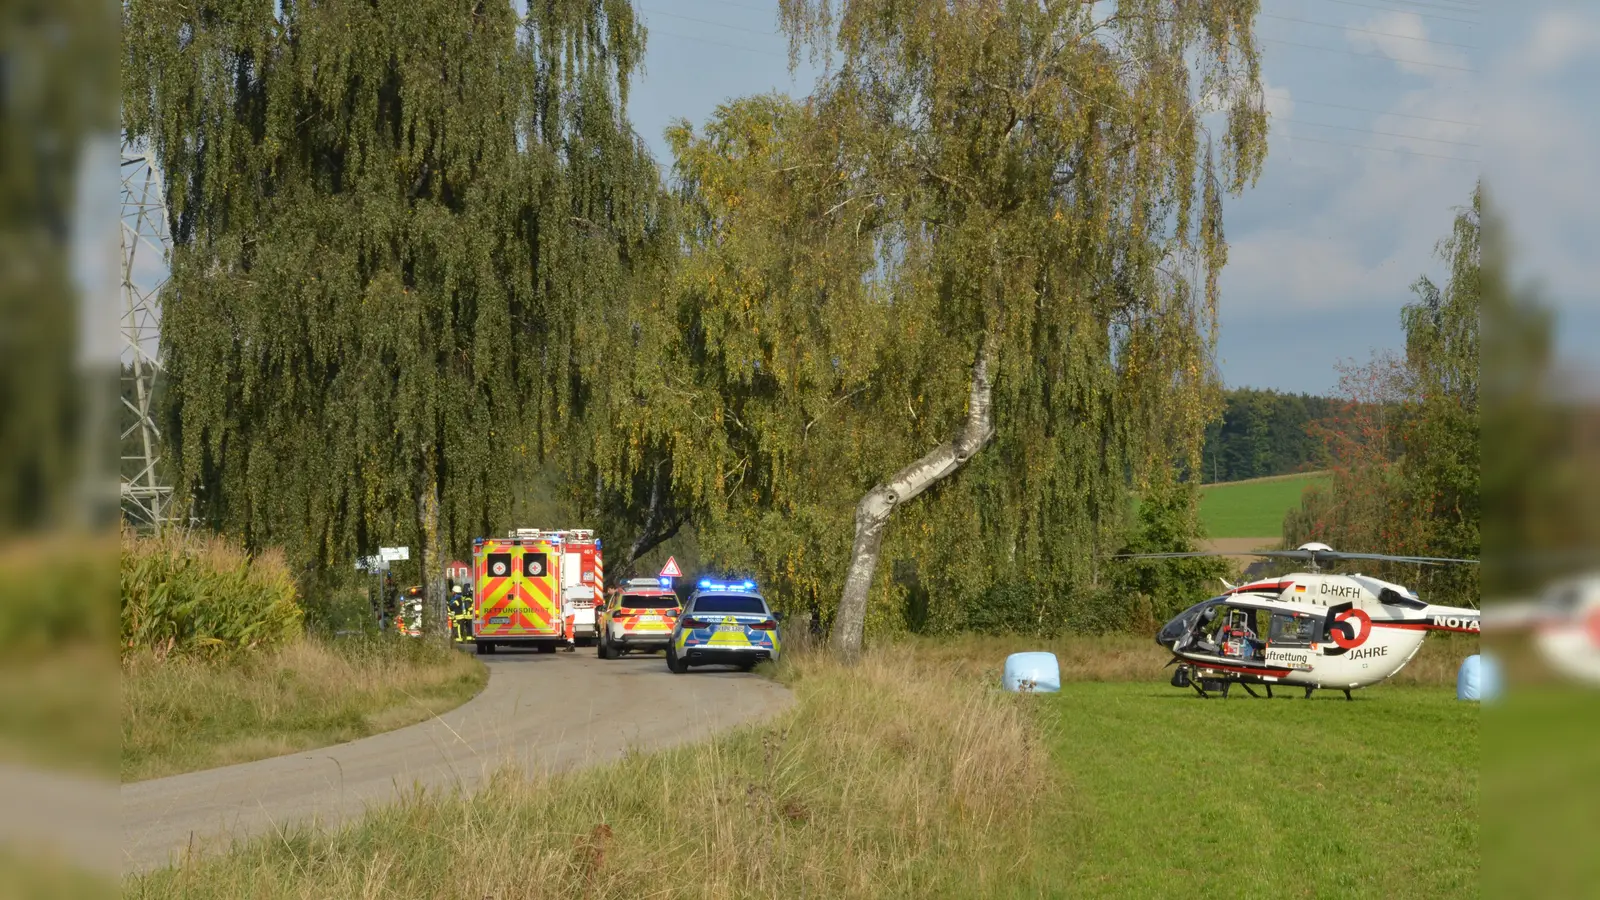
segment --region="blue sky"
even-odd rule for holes
[[[1230,262],[1224,273],[1218,363],[1227,384],[1321,393],[1335,389],[1341,360],[1366,361],[1374,351],[1401,347],[1399,312],[1417,275],[1441,276],[1433,249],[1486,165],[1491,187],[1505,196],[1521,274],[1541,276],[1548,300],[1561,306],[1561,348],[1573,359],[1584,360],[1600,336],[1600,266],[1590,248],[1600,246],[1600,180],[1593,177],[1591,160],[1600,144],[1600,104],[1589,84],[1600,84],[1600,4],[1486,3],[1480,0],[1260,0],[1264,82],[1273,119],[1268,160],[1256,186],[1227,205]],[[635,5],[650,31],[645,68],[630,97],[629,115],[663,163],[671,161],[661,132],[680,116],[700,125],[728,98],[772,90],[803,95],[817,74],[809,67],[790,77],[784,39],[776,33],[775,3],[758,0],[639,0]]]

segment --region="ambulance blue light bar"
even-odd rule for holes
[[[708,579],[699,581],[699,588],[703,590],[709,590],[739,592],[752,592],[756,590],[756,584],[751,580],[735,583],[727,583],[715,582]]]

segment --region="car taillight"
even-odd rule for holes
[[[776,623],[772,621],[761,621],[763,622],[752,623],[749,627],[757,630],[770,631],[775,630],[776,626]]]
[[[635,613],[631,610],[618,610],[613,613],[613,618],[619,620],[628,618]]]
[[[702,621],[692,617],[684,617],[680,623],[685,627],[690,629],[709,627],[710,623]]]

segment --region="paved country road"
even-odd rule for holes
[[[601,661],[590,648],[572,653],[501,652],[486,659],[491,674],[486,690],[466,704],[429,721],[355,742],[274,758],[121,786],[123,873],[146,871],[171,863],[190,846],[201,852],[224,846],[231,837],[256,835],[312,819],[328,825],[358,816],[367,806],[389,802],[418,783],[431,788],[474,788],[488,773],[509,761],[529,772],[556,771],[619,758],[630,748],[651,750],[685,742],[780,711],[792,701],[787,689],[760,676],[712,667],[673,676],[659,654]]]

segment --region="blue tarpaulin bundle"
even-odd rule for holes
[[[1499,692],[1500,685],[1498,668],[1491,658],[1476,654],[1465,658],[1458,673],[1457,694],[1459,700],[1481,701],[1493,699]]]
[[[1015,692],[1055,692],[1060,690],[1059,664],[1054,654],[1047,652],[1026,652],[1009,655],[1004,666],[1003,683],[1005,690]]]

